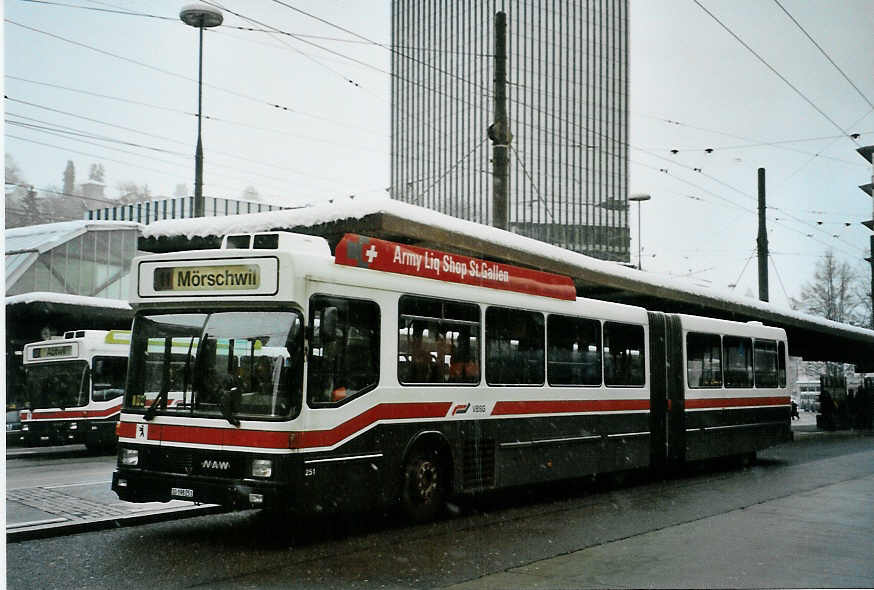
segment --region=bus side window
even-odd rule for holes
[[[316,295],[310,299],[310,324],[312,331],[308,353],[307,395],[309,404],[316,406],[335,405],[349,398],[362,394],[376,386],[379,378],[380,316],[378,305],[374,302],[354,299]]]
[[[96,357],[93,362],[92,381],[92,399],[95,401],[107,401],[119,397],[123,394],[123,390],[126,376],[127,362],[127,358],[121,357]]]
[[[507,308],[489,307],[486,311],[486,379],[489,384],[498,385],[540,385],[544,384],[545,334],[545,321],[542,313]]]
[[[603,329],[605,365],[604,364],[605,386],[643,386],[645,382],[645,367],[644,330],[642,326],[612,322],[605,322]]]

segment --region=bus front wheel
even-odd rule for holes
[[[432,448],[422,448],[411,452],[405,463],[403,484],[401,494],[401,504],[406,515],[415,522],[424,522],[432,520],[440,513],[444,506],[448,487],[448,474],[445,463],[437,450]]]

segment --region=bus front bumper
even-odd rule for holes
[[[139,503],[148,502],[168,502],[172,500],[190,501],[199,504],[217,504],[236,510],[256,508],[275,509],[287,509],[291,495],[290,487],[283,483],[244,479],[220,479],[136,470],[119,469],[113,473],[112,489],[122,501]]]

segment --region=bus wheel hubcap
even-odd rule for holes
[[[438,476],[438,472],[435,464],[430,461],[424,461],[420,463],[416,473],[416,488],[419,496],[423,502],[427,502],[431,501],[437,486]]]

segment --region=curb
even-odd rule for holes
[[[30,540],[48,538],[79,533],[141,525],[206,515],[225,513],[230,511],[226,507],[215,505],[206,505],[168,509],[164,511],[146,513],[120,517],[115,517],[37,524],[12,530],[7,525],[6,542],[12,543]]]

